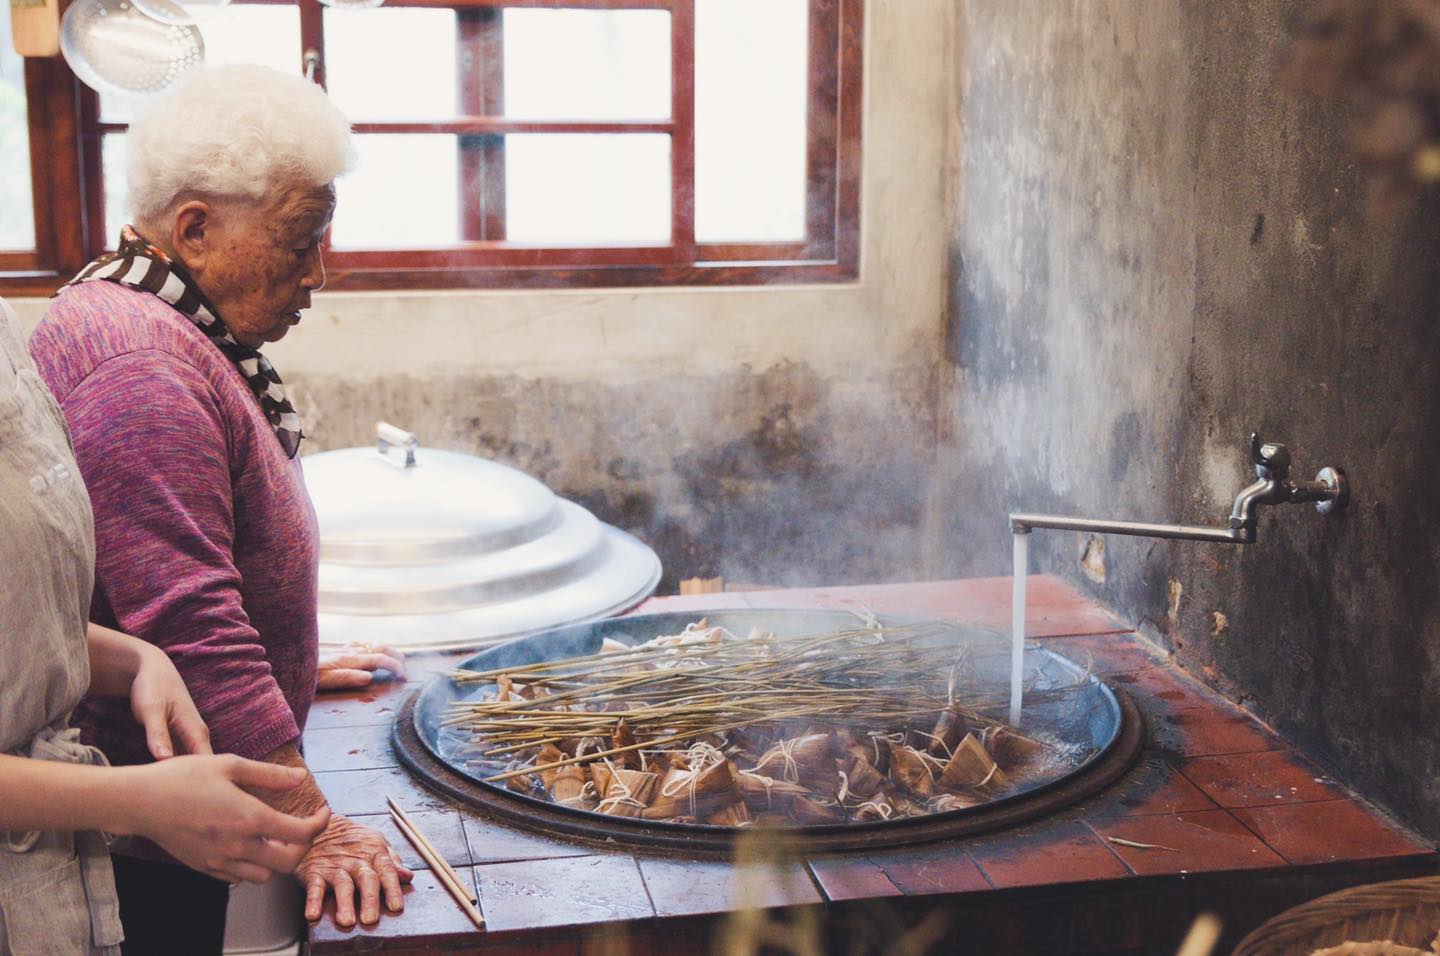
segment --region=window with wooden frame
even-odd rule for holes
[[[83,213],[78,162],[78,131],[74,106],[74,78],[57,58],[24,60],[15,53],[10,36],[9,17],[0,17],[0,160],[0,292],[19,294],[53,291],[64,268],[86,262],[83,241]]]
[[[326,254],[329,289],[511,288],[845,281],[858,274],[862,0],[390,0],[382,7],[361,10],[326,7],[314,0],[237,0],[201,22],[209,62],[261,62],[288,70],[307,63],[354,125],[359,165],[338,183],[339,200]],[[135,104],[83,87],[59,59],[27,62],[35,231],[32,249],[8,251],[0,230],[0,287],[34,292],[111,246],[126,214],[123,203],[123,138]],[[57,110],[75,122],[50,123]]]

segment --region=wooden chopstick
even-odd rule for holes
[[[479,901],[472,889],[470,890],[451,866],[421,832],[396,801],[387,796],[387,802],[392,812],[392,817],[397,817],[397,825],[402,825],[407,828],[418,838],[426,843],[428,848],[439,862],[444,871],[464,890],[470,902],[475,903]]]
[[[463,885],[444,868],[442,859],[436,856],[423,836],[409,827],[398,815],[391,814],[397,826],[427,862],[438,879],[455,901],[472,921],[478,929],[485,929],[485,921],[475,904],[470,899]]]
[[[431,867],[438,877],[446,879],[456,887],[471,904],[478,902],[474,892],[468,888],[434,845],[428,840],[400,806],[392,799],[387,797],[392,816],[397,826]]]
[[[431,843],[418,829],[394,800],[387,797],[392,817],[397,827],[427,863],[437,878],[479,929],[484,929],[486,924],[483,916],[476,906],[477,900],[472,890],[467,887]]]

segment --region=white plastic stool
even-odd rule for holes
[[[228,956],[299,956],[304,933],[303,912],[303,890],[292,876],[275,876],[264,884],[241,883],[230,890],[223,952]]]

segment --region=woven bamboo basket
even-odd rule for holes
[[[1347,942],[1372,942],[1388,940],[1427,952],[1440,929],[1440,877],[1426,877],[1365,885],[1336,892],[1292,908],[1268,920],[1245,937],[1231,956],[1309,956],[1313,951]]]

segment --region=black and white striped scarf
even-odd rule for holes
[[[303,437],[300,418],[290,401],[279,375],[267,358],[257,350],[235,340],[212,306],[182,266],[157,247],[140,237],[130,225],[123,228],[116,252],[103,255],[88,265],[63,288],[89,281],[105,280],[153,294],[190,319],[237,367],[255,395],[288,457],[294,458]]]

